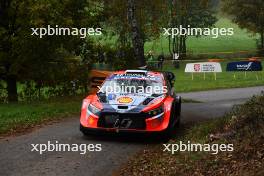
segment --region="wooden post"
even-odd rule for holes
[[[205,81],[205,71],[203,77],[204,79]]]
[[[216,73],[217,72],[214,72],[214,76],[215,80],[217,80]]]

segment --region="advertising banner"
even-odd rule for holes
[[[262,71],[262,67],[261,62],[257,61],[240,61],[238,62],[231,62],[227,64],[227,66],[226,71]]]
[[[190,63],[186,64],[185,71],[185,72],[190,73],[201,72],[199,73],[214,72],[222,72],[222,68],[220,63],[216,62],[202,62],[200,63]]]

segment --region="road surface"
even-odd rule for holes
[[[78,131],[79,123],[79,117],[75,117],[62,122],[46,126],[24,135],[15,137],[8,137],[0,140],[0,176],[12,175],[16,176],[20,175],[22,176],[45,175],[50,176],[61,175],[65,176],[80,175],[103,175],[105,176],[110,175],[131,157],[136,153],[146,147],[150,147],[155,144],[140,140],[112,137],[85,137]],[[220,117],[226,112],[235,104],[241,104],[253,95],[259,94],[264,89],[264,85],[260,87],[231,89],[208,91],[189,93],[182,93],[181,95],[183,98],[201,101],[203,103],[189,103],[183,104],[182,111],[182,122],[185,123],[192,121],[193,122],[198,122],[206,119]],[[31,152],[32,147],[31,144],[47,144],[48,141],[54,142],[57,141],[64,144],[102,144],[102,152],[90,152],[80,156],[79,152],[47,152],[41,155],[36,152]]]

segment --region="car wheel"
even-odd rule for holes
[[[180,126],[181,121],[180,117],[177,117],[177,121],[175,125],[178,129]]]
[[[182,97],[178,96],[176,98],[176,110],[175,108],[177,116],[178,117],[182,116],[181,115],[181,98]]]
[[[176,118],[177,122],[176,122],[175,126],[178,127],[180,126],[181,116],[181,97],[176,97],[176,105],[175,110]]]
[[[80,123],[80,130],[84,136],[88,136],[89,134],[83,127]]]
[[[82,131],[83,136],[87,136],[90,135],[88,132],[84,131]]]

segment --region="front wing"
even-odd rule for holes
[[[113,132],[161,132],[167,129],[169,125],[172,111],[172,106],[173,98],[169,97],[164,101],[164,112],[156,116],[147,119],[144,113],[119,113],[105,112],[99,117],[93,114],[88,114],[86,108],[82,109],[81,117],[80,121],[81,131],[85,131],[94,132],[98,131]]]

